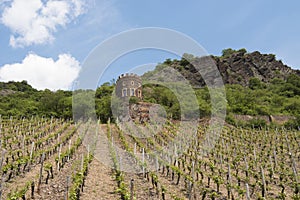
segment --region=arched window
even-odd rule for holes
[[[122,91],[122,97],[126,97],[127,95],[127,88],[124,88]]]
[[[134,81],[131,81],[131,85],[134,85]]]
[[[132,88],[130,90],[130,96],[135,96],[135,90],[136,89]]]

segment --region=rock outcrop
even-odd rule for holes
[[[263,82],[269,82],[275,78],[279,78],[284,80],[291,74],[296,74],[300,76],[300,70],[294,70],[286,65],[280,60],[276,60],[275,55],[271,54],[262,54],[256,51],[252,53],[246,53],[238,52],[234,53],[228,57],[224,58],[220,57],[213,57],[218,68],[222,76],[224,83],[231,84],[235,84],[248,85],[250,79],[254,77],[258,78]]]
[[[282,63],[281,59],[277,61],[275,55],[271,54],[262,54],[257,51],[251,53],[247,53],[239,50],[225,56],[219,56],[193,57],[191,63],[184,59],[178,60],[168,60],[158,66],[154,71],[143,75],[143,79],[150,80],[156,80],[170,82],[182,82],[182,77],[178,76],[174,76],[170,77],[170,68],[176,69],[179,73],[195,87],[202,87],[206,85],[208,81],[212,83],[216,78],[218,74],[217,70],[212,70],[211,66],[215,64],[223,80],[224,84],[239,84],[245,86],[249,85],[249,80],[254,77],[266,83],[270,82],[272,79],[277,78],[284,80],[291,74],[296,74],[300,76],[300,70],[296,70]],[[194,66],[198,66],[201,70],[201,74],[196,70]],[[202,75],[206,73],[205,82]]]

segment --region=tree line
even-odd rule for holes
[[[285,115],[294,117],[288,124],[288,126],[296,128],[300,125],[300,76],[291,73],[286,79],[274,78],[268,83],[264,82],[257,78],[250,78],[248,86],[244,86],[237,84],[225,84],[227,106],[226,104],[227,116],[227,122],[234,123],[232,114],[253,115]],[[36,90],[25,81],[17,82],[11,81],[6,83],[0,82],[0,114],[7,117],[12,116],[19,116],[30,117],[33,115],[52,117],[73,118],[72,106],[73,91],[62,91],[64,90],[51,91],[47,89],[43,90]],[[188,116],[200,111],[200,117],[208,117],[211,113],[211,102],[209,90],[206,86],[193,89],[200,107],[196,108],[191,104],[180,105],[180,102],[174,93],[167,87],[157,84],[147,84],[143,86],[143,101],[162,105],[165,109],[168,116],[174,119],[180,119],[183,115]],[[111,109],[112,95],[115,88],[115,82],[111,81],[103,84],[94,91],[86,91],[95,94],[95,108],[97,117],[105,122],[109,119],[114,120]],[[155,70],[144,74],[147,75],[152,74],[168,65],[173,66],[173,62],[178,64],[177,60],[168,59],[162,64],[158,64]],[[173,87],[184,92],[186,86],[178,84]],[[136,103],[140,99],[132,98],[129,103]],[[181,106],[184,106],[185,113],[181,113]],[[187,98],[193,98],[187,93],[184,97]],[[181,58],[184,65],[185,58]]]

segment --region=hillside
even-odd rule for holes
[[[220,131],[210,125],[211,101],[210,94],[201,77],[184,58],[180,60],[167,60],[153,71],[146,73],[143,77],[155,77],[155,72],[161,70],[159,74],[168,80],[168,65],[177,69],[197,87],[193,89],[200,107],[186,104],[186,113],[179,109],[182,105],[171,90],[159,84],[143,84],[143,103],[133,97],[129,101],[133,112],[141,118],[151,109],[156,113],[163,107],[168,118],[155,123],[145,120],[141,123],[130,121],[115,121],[111,111],[112,93],[115,89],[115,83],[103,83],[96,91],[85,90],[77,96],[70,91],[53,91],[47,90],[39,91],[31,87],[26,81],[18,82],[0,83],[0,136],[2,155],[0,166],[1,185],[0,190],[0,199],[44,199],[59,200],[63,199],[76,200],[105,200],[109,199],[132,200],[149,199],[153,200],[240,199],[300,199],[300,186],[299,182],[300,156],[299,146],[300,142],[300,79],[299,72],[284,65],[272,55],[265,55],[255,52],[246,54],[243,50],[225,50],[221,57],[212,57],[220,70],[225,83],[227,110],[226,122]],[[95,95],[95,108],[98,120],[77,121],[72,119],[72,97],[79,98],[90,94]],[[182,120],[181,115],[191,115],[199,109],[201,120]],[[87,118],[89,114],[85,107],[91,102],[81,101],[80,106],[83,116]],[[288,115],[288,121],[283,124],[274,124],[278,115],[281,120]],[[175,84],[177,90],[185,90],[184,84]],[[152,104],[144,103],[148,102],[161,105],[154,110]],[[261,116],[265,117],[273,123],[266,123]],[[200,58],[193,57],[195,62],[201,62]],[[190,95],[183,95],[185,99],[189,101]],[[239,115],[240,120],[233,118]]]
[[[250,53],[246,53],[243,51],[237,51],[228,55],[224,55],[220,57],[213,57],[220,72],[223,78],[223,81],[227,84],[235,84],[248,85],[250,78],[255,77],[264,82],[269,83],[273,78],[278,78],[286,80],[290,74],[296,74],[300,77],[300,70],[295,70],[288,66],[283,64],[281,60],[276,60],[275,55],[271,54],[262,54],[257,51]]]
[[[34,117],[32,118],[13,118],[0,120],[2,148],[3,148],[0,176],[2,177],[1,198],[9,200],[31,199],[56,200],[66,199],[75,200],[128,200],[132,199],[141,200],[147,199],[156,200],[180,200],[213,199],[217,200],[230,199],[300,199],[300,186],[298,181],[299,157],[299,131],[282,129],[271,129],[257,130],[238,128],[227,126],[218,134],[211,132],[207,121],[202,121],[197,128],[194,122],[184,122],[168,121],[162,126],[150,124],[143,126],[133,123],[103,124],[93,121],[85,122],[75,122],[69,120]],[[207,142],[215,144],[212,149]]]
[[[271,54],[262,54],[258,52],[248,53],[243,49],[239,50],[225,49],[222,56],[211,56],[213,62],[215,62],[220,71],[225,84],[227,105],[227,115],[233,114],[257,116],[261,115],[266,116],[295,116],[297,120],[290,123],[286,126],[297,128],[300,123],[300,81],[299,70],[294,70],[275,59],[275,56]],[[68,119],[73,117],[72,108],[72,91],[53,91],[47,90],[39,91],[31,87],[26,81],[18,82],[11,82],[5,83],[0,83],[0,115],[8,117],[11,116],[23,116],[30,117],[34,115],[52,117],[61,117]],[[170,69],[174,69],[182,74],[180,78],[186,77],[194,87],[194,91],[197,97],[199,104],[200,117],[209,117],[211,113],[210,95],[201,76],[184,57],[180,60],[172,60],[168,59],[162,63],[157,65],[155,70],[145,73],[142,78],[157,79],[157,77],[164,80],[172,79],[174,82],[174,77],[170,76]],[[144,102],[154,103],[162,105],[165,109],[168,116],[174,119],[180,119],[181,114],[179,101],[169,89],[161,86],[148,84],[143,86],[143,90]],[[105,123],[109,118],[113,119],[111,108],[111,95],[115,87],[115,83],[105,83],[96,90],[95,98],[96,106],[96,115]],[[194,113],[196,107],[186,105],[187,113]],[[184,55],[191,57],[193,62],[202,62],[201,58],[198,58],[191,55]],[[175,87],[185,89],[182,85],[178,85]],[[213,79],[213,75],[209,77]]]
[[[263,82],[268,83],[275,78],[286,80],[289,75],[294,74],[300,76],[300,70],[296,70],[286,65],[280,60],[276,60],[276,56],[273,54],[263,54],[257,51],[249,53],[244,49],[236,50],[229,49],[225,49],[222,56],[210,56],[214,62],[218,69],[222,77],[224,84],[239,84],[243,86],[248,86],[250,78],[257,78]],[[203,87],[205,84],[204,80],[190,62],[183,58],[180,60],[172,60],[168,59],[164,62],[158,66],[156,70],[159,70],[168,66],[177,70],[195,87]],[[149,72],[143,75],[145,79],[159,79],[155,76],[159,76],[168,78],[170,73],[169,69],[165,69],[159,72],[161,73]],[[184,56],[190,57],[193,63],[202,63],[203,58],[195,57],[192,55],[185,54]]]

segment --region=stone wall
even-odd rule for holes
[[[142,123],[147,122],[149,122],[150,118],[149,116],[150,114],[150,109],[154,104],[144,102],[140,102],[136,104],[131,104],[130,107],[129,111],[130,113],[131,119],[136,122]]]
[[[121,98],[127,98],[125,97],[135,96],[141,99],[142,99],[142,81],[140,77],[138,75],[131,73],[130,74],[126,73],[119,76],[116,82],[116,95]]]
[[[244,115],[234,115],[236,121],[237,120],[246,122],[251,120],[254,119],[258,119],[263,120],[268,124],[272,122],[273,123],[277,124],[282,125],[291,119],[293,118],[289,116],[277,116],[269,115],[271,116],[265,115],[258,116]]]

